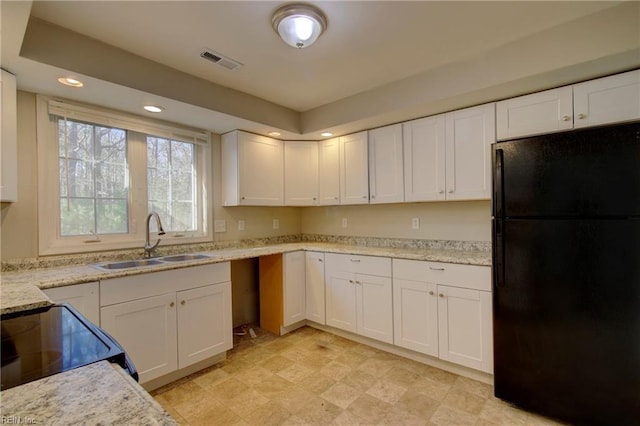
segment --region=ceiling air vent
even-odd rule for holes
[[[219,65],[230,70],[236,69],[242,66],[243,64],[209,49],[204,49],[200,54],[201,57]]]

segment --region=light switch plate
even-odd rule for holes
[[[273,229],[279,229],[279,219],[273,219]]]
[[[341,223],[342,228],[347,228],[348,224],[347,218],[342,218]]]
[[[242,231],[245,230],[245,221],[243,220],[238,220],[237,225],[238,226],[238,230]]]
[[[226,220],[215,220],[214,223],[214,232],[218,233],[222,233],[226,232]]]
[[[412,229],[416,230],[420,228],[420,221],[418,217],[415,217],[411,219]]]

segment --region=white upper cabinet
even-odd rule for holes
[[[248,205],[255,206],[284,206],[284,153],[283,142],[269,138],[240,131],[233,131],[222,136],[222,152],[223,204],[227,206]]]
[[[446,145],[445,138],[445,115],[439,115],[410,121],[403,124],[404,152],[404,173],[405,199],[408,202],[445,200],[444,188],[446,175],[445,170],[445,163],[446,159],[445,152]]]
[[[318,174],[319,170],[318,165],[319,160],[318,143],[314,141],[284,141],[284,179],[285,205],[290,206],[313,206],[319,204],[318,199]]]
[[[572,88],[570,86],[505,100],[497,103],[497,139],[507,139],[527,135],[554,132],[573,128],[573,107]]]
[[[574,109],[574,127],[578,128],[616,122],[640,119],[640,69],[629,72],[573,85]]]
[[[491,195],[491,175],[490,146],[495,140],[495,104],[492,103],[408,122],[403,124],[404,148],[404,168],[405,200],[411,202],[420,201],[489,199]]]
[[[491,144],[495,142],[495,104],[491,103],[448,113],[446,115],[446,200],[474,200],[491,198]]]
[[[397,124],[370,130],[368,136],[369,176],[370,204],[404,202],[403,145],[402,124]]]
[[[0,201],[5,202],[13,202],[17,201],[17,178],[18,174],[17,165],[17,103],[16,80],[14,75],[1,69],[0,86],[0,111],[1,123],[0,156],[1,169],[0,174]]]
[[[369,204],[368,154],[367,131],[357,133],[345,136],[340,138],[340,204]]]
[[[497,138],[501,140],[531,135],[555,132],[564,130],[640,119],[640,69],[620,74],[506,100],[497,103]]]
[[[318,166],[319,194],[319,205],[336,205],[340,204],[340,138],[334,138],[319,142],[318,148],[319,152]]]

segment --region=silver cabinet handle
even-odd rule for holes
[[[444,298],[446,296],[444,294],[440,293],[439,296],[440,298]]]
[[[586,114],[579,113],[577,116],[579,119],[583,119],[586,118]]]
[[[438,271],[443,271],[446,269],[444,268],[436,268],[429,266],[430,271],[431,270]]]
[[[562,120],[565,121],[565,122],[570,120],[570,117],[566,115],[564,115],[563,117],[562,115]]]
[[[429,291],[429,295],[433,296],[435,293],[433,291]]]
[[[175,305],[174,301],[173,303],[172,301],[169,306],[172,307],[176,306]]]

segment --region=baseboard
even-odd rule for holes
[[[150,391],[154,390],[192,374],[216,364],[227,359],[226,351],[222,353],[209,358],[168,374],[140,384],[145,390]]]
[[[406,358],[428,365],[485,383],[493,385],[493,375],[436,358],[407,349],[365,337],[329,326],[307,320],[305,325],[360,343]]]

